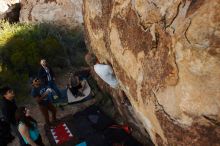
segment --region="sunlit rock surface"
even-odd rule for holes
[[[11,5],[15,4],[20,2],[20,0],[0,0],[0,14],[1,14],[7,11]]]
[[[130,122],[137,123],[139,129],[146,129],[155,145],[220,145],[220,50],[220,0],[163,0],[165,1],[154,0],[84,0],[83,6],[85,31],[88,45],[93,51],[98,58],[100,62],[109,63],[113,66],[114,71],[120,84],[120,88],[124,91],[132,106],[133,114],[126,117]],[[119,107],[123,106],[119,100],[115,98]],[[142,137],[148,137],[142,131]]]
[[[20,17],[20,21],[23,22],[27,22],[42,23],[40,22],[53,23],[62,26],[66,26],[70,27],[81,26],[83,22],[82,9],[82,0],[21,0],[22,10],[21,8]]]
[[[0,20],[5,20],[9,22],[10,23],[15,23],[19,21],[20,5],[20,0],[0,0]]]

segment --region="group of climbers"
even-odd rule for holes
[[[10,125],[13,133],[19,138],[20,145],[23,146],[44,146],[38,129],[36,120],[32,118],[28,109],[22,106],[23,107],[17,107],[15,100],[15,94],[12,88],[8,86],[4,86],[1,90],[2,100],[2,109],[1,107],[2,114],[4,118],[4,121]],[[42,59],[40,62],[41,66],[38,73],[38,77],[33,79],[32,82],[32,89],[31,94],[36,100],[39,106],[39,108],[44,117],[45,121],[45,125],[51,126],[51,123],[49,119],[49,110],[52,114],[52,122],[56,120],[56,109],[52,103],[50,98],[55,98],[52,96],[61,96],[61,94],[54,81],[54,74],[52,70],[47,64],[46,60]],[[4,139],[4,135],[0,137],[1,144],[3,144],[3,146],[6,146],[9,141],[5,141],[8,139]],[[3,129],[0,133],[1,136],[3,131]],[[56,94],[53,94],[54,90]]]
[[[12,130],[16,135],[19,139],[21,146],[44,146],[39,131],[37,127],[37,122],[32,118],[28,109],[24,107],[17,107],[15,100],[15,93],[11,87],[6,86],[1,89],[1,94],[3,98],[2,107],[2,113],[6,122],[11,125]],[[35,98],[41,112],[43,116],[45,121],[45,125],[52,126],[51,122],[56,121],[56,113],[57,111],[55,107],[52,103],[53,98],[58,98],[62,96],[60,91],[56,85],[54,79],[55,81],[54,73],[52,69],[48,65],[45,59],[40,59],[40,68],[38,73],[38,77],[32,80],[32,87],[31,96]],[[101,64],[96,61],[93,65],[94,65],[94,70],[100,77],[102,79],[113,88],[117,88],[118,82],[116,78],[110,65]],[[69,79],[68,87],[74,96],[84,96],[83,91],[85,84],[79,80],[79,77],[72,73]],[[52,114],[52,121],[50,121],[49,116],[49,112],[53,113]],[[4,141],[1,136],[0,139],[2,141]]]

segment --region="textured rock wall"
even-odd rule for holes
[[[20,0],[0,0],[0,14],[1,14],[7,11],[11,5],[15,4],[20,2]]]
[[[112,88],[107,84],[96,74],[94,70],[91,70],[91,73],[93,77],[97,82],[98,85],[100,89],[103,93],[110,93],[114,106],[123,119],[123,123],[126,124],[128,124],[132,132],[131,134],[140,142],[148,146],[153,146],[153,144],[147,132],[143,127],[143,125],[139,119],[137,117],[133,109],[131,104],[126,95],[122,90]],[[105,107],[105,111],[109,112],[113,110],[111,109],[114,107]],[[89,65],[90,60],[87,57],[86,60]],[[111,117],[114,118],[116,117]],[[143,138],[144,135],[144,140]],[[122,124],[121,122],[120,124]]]
[[[96,55],[100,62],[109,63],[113,66],[114,71],[120,83],[120,87],[126,94],[131,104],[137,120],[141,122],[140,126],[148,132],[153,142],[157,145],[220,145],[220,44],[220,0],[166,0],[162,1],[156,0],[84,0],[83,7],[85,28],[88,45]],[[144,132],[142,136],[145,137]]]
[[[70,27],[81,26],[83,22],[82,9],[82,0],[21,0],[22,10],[21,8],[20,17],[20,21],[23,22],[33,22],[37,23],[46,22],[53,23],[57,25]]]
[[[20,5],[20,0],[0,0],[0,20],[5,20],[9,22],[10,23],[15,23],[19,21],[19,17],[20,9],[21,8]]]

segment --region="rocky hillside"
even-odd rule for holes
[[[144,129],[148,132],[153,142],[157,145],[220,145],[220,74],[220,6],[220,0],[167,0],[163,1],[155,0],[117,0],[113,1],[107,0],[84,0],[84,21],[86,34],[88,45],[98,58],[100,62],[111,64],[120,83],[120,87],[125,93],[131,104],[130,108],[134,111],[134,114],[125,117],[138,126],[144,138]],[[117,97],[119,95],[113,94],[118,104],[119,110],[123,106]],[[110,92],[115,93],[111,88]]]
[[[44,23],[49,23],[47,22],[53,23],[57,25],[71,27],[81,26],[83,22],[82,9],[82,0],[33,0],[21,0],[21,4],[22,8],[20,12],[20,22],[25,22]]]

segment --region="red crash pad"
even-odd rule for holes
[[[53,135],[54,141],[55,139],[56,144],[61,144],[67,141],[68,141],[73,138],[73,136],[71,132],[65,123],[61,123],[54,128],[50,129],[51,133]]]

